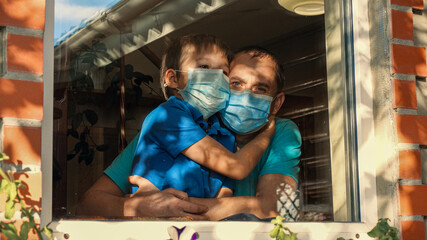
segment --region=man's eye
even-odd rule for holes
[[[224,70],[223,73],[224,75],[228,76],[229,73],[227,73],[229,72]]]
[[[256,92],[261,93],[266,93],[267,91],[267,89],[262,87],[258,87],[256,90]]]
[[[199,66],[200,68],[209,69],[209,66],[207,65],[201,65]]]
[[[241,85],[240,82],[231,82],[231,86],[232,85],[236,87],[239,87]]]

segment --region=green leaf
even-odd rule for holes
[[[67,154],[67,161],[68,161],[74,158],[77,154]]]
[[[82,148],[82,142],[79,142],[75,144],[74,151],[76,154],[80,152]]]
[[[77,131],[73,129],[68,129],[67,134],[67,136],[70,135],[73,137],[77,139],[79,139],[79,135]]]
[[[7,219],[11,219],[14,216],[15,212],[15,204],[14,199],[8,199],[10,200],[6,201],[5,210],[5,216]]]
[[[26,240],[28,239],[28,233],[30,229],[30,223],[28,222],[23,222],[21,226],[21,228],[20,235],[21,239]]]
[[[5,223],[1,222],[0,224],[1,228],[1,233],[5,235],[8,240],[20,240],[18,233],[14,225],[15,220],[14,222],[9,223]]]
[[[106,45],[103,43],[97,43],[94,47],[94,48],[96,51],[105,52],[107,51]]]
[[[100,145],[96,147],[96,150],[102,152],[104,152],[108,150],[109,148],[109,146],[105,144],[101,145]]]
[[[0,161],[7,160],[9,159],[9,155],[8,157],[5,153],[0,152]]]
[[[87,120],[92,126],[96,124],[98,120],[98,116],[95,111],[88,109],[83,112],[85,117]]]
[[[276,238],[278,235],[280,230],[280,226],[278,225],[276,225],[270,232],[269,234],[271,238]]]
[[[9,190],[10,186],[9,188],[10,180],[9,182],[7,178],[4,179],[2,179],[1,182],[0,187],[0,191],[1,193],[5,193],[9,194]]]
[[[89,165],[93,162],[94,158],[94,149],[89,149],[89,151],[88,155],[85,160],[85,162],[87,166]]]
[[[44,232],[46,236],[50,239],[54,238],[53,237],[52,230],[46,226],[44,226],[44,229],[43,227],[42,232]]]

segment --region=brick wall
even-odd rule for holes
[[[427,187],[425,179],[426,172],[422,166],[426,160],[425,147],[427,143],[427,114],[425,108],[427,93],[422,90],[427,89],[426,80],[427,75],[426,54],[426,43],[419,40],[419,35],[426,34],[427,30],[417,27],[427,25],[427,12],[424,8],[423,0],[391,0],[391,67],[393,90],[393,106],[396,110],[395,118],[398,141],[399,184],[397,185],[399,206],[398,213],[402,240],[417,239],[426,239],[426,226],[425,221],[427,214]]]
[[[5,170],[11,170],[16,179],[21,179],[28,188],[19,193],[28,207],[33,207],[39,214],[41,210],[42,191],[41,156],[41,123],[43,116],[43,39],[45,12],[45,0],[22,0],[18,1],[0,0],[0,132],[0,150],[10,156],[10,160],[3,162],[1,168]],[[4,209],[5,195],[0,195],[0,220],[4,220]],[[18,228],[21,222],[19,211],[12,220],[16,220]],[[39,218],[36,214],[36,221],[39,222]],[[32,235],[33,240],[36,235]]]

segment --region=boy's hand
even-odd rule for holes
[[[143,192],[139,190],[128,197],[124,204],[124,216],[140,216],[163,217],[191,217],[195,220],[207,220],[207,217],[201,214],[206,213],[208,209],[207,207],[196,203],[190,202],[187,193],[171,188],[161,191]],[[129,182],[140,187],[147,181],[147,180],[139,176],[129,176]]]
[[[275,124],[275,116],[271,115],[270,115],[268,119],[268,123],[261,129],[260,133],[262,133],[266,134],[270,136],[273,136],[275,132],[276,127]]]

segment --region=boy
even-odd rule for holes
[[[237,153],[232,153],[235,147],[233,134],[221,125],[218,119],[214,114],[224,108],[229,96],[228,68],[229,51],[225,44],[213,36],[200,34],[186,36],[172,42],[163,57],[161,72],[161,82],[165,87],[164,91],[166,98],[171,95],[167,102],[162,104],[147,116],[143,124],[135,153],[132,174],[143,176],[146,180],[140,191],[149,192],[172,188],[187,192],[188,196],[206,198],[232,196],[230,180],[226,176],[236,179],[242,179],[247,176],[265,151],[274,132],[274,120],[255,138]],[[138,190],[138,186],[133,186],[132,193]]]

